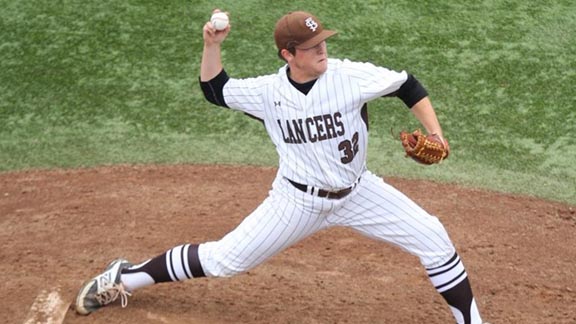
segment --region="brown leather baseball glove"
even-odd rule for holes
[[[404,131],[400,132],[400,138],[403,146],[406,152],[406,156],[420,163],[428,165],[438,163],[447,158],[449,154],[449,143],[443,138],[436,134],[425,135],[418,129],[411,133]]]

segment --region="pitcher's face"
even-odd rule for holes
[[[326,41],[324,41],[313,47],[305,49],[296,49],[295,55],[294,55],[287,61],[290,67],[292,79],[297,82],[303,83],[317,78],[327,70],[327,48]]]

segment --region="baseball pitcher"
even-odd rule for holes
[[[88,281],[80,290],[76,300],[76,311],[81,314],[88,314],[120,298],[124,307],[127,303],[127,297],[136,290],[156,283],[179,281],[199,277],[229,277],[248,271],[301,240],[321,230],[336,226],[349,227],[370,238],[400,247],[420,260],[433,285],[446,301],[457,323],[482,323],[465,268],[449,236],[437,217],[431,215],[405,195],[368,170],[366,164],[368,141],[368,102],[384,97],[395,97],[401,99],[421,124],[425,132],[402,133],[401,137],[408,156],[426,164],[437,163],[448,157],[449,147],[426,91],[414,76],[404,71],[397,72],[371,63],[329,58],[326,40],[337,33],[324,28],[318,18],[307,12],[297,11],[286,14],[277,21],[274,32],[277,53],[284,64],[273,74],[243,79],[230,77],[223,67],[220,48],[231,30],[227,20],[216,28],[210,21],[205,24],[203,30],[204,43],[200,75],[200,85],[207,100],[218,106],[242,112],[262,121],[278,153],[279,161],[277,175],[265,200],[233,230],[218,241],[186,244],[174,247],[162,254],[138,264],[133,264],[123,259],[114,260],[105,271]]]

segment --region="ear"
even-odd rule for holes
[[[293,59],[294,55],[288,50],[286,49],[282,49],[280,52],[281,55],[283,59],[287,62],[288,62]]]

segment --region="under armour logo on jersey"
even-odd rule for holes
[[[281,106],[281,102],[279,101],[274,101],[274,107],[280,107]]]
[[[314,32],[315,32],[318,27],[318,23],[314,21],[312,17],[308,17],[305,21],[307,27]]]

